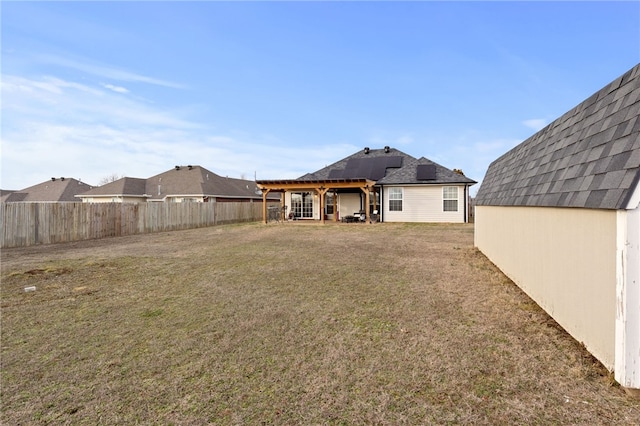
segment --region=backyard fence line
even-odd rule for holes
[[[0,248],[5,248],[76,241],[92,239],[186,229],[233,223],[258,221],[262,220],[262,201],[254,202],[173,203],[165,202],[139,203],[0,203],[0,226],[2,233],[0,237]]]

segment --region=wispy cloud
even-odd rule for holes
[[[529,119],[523,121],[522,124],[536,131],[536,132],[544,128],[548,123],[546,119]]]
[[[215,132],[205,124],[193,120],[180,109],[172,109],[119,94],[105,84],[93,86],[50,77],[36,79],[4,74],[2,81],[2,111],[3,119],[2,148],[2,181],[0,185],[3,189],[21,189],[43,181],[52,176],[65,176],[79,178],[90,184],[96,184],[104,177],[115,173],[133,177],[148,177],[164,171],[178,164],[198,164],[224,176],[266,179],[295,178],[331,163],[353,152],[356,148],[350,145],[331,143],[312,149],[305,147],[296,148],[276,138],[247,134],[232,136]]]
[[[149,76],[144,75],[107,65],[93,63],[86,59],[74,59],[57,55],[45,54],[40,54],[35,57],[36,61],[47,64],[60,66],[84,72],[96,76],[113,80],[143,83],[165,87],[179,89],[183,89],[187,87],[183,84],[177,83]]]
[[[106,88],[115,92],[124,94],[129,93],[129,90],[124,87],[112,85],[113,84],[106,84],[102,83],[101,85],[105,88]]]

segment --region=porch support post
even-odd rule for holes
[[[373,189],[373,193],[374,201],[373,199],[374,206],[374,210],[378,210],[377,201],[377,196],[376,191],[374,186]]]
[[[263,224],[267,224],[268,219],[267,214],[267,194],[271,191],[267,188],[260,188],[262,189],[263,199]]]
[[[281,219],[283,222],[287,219],[286,218],[285,212],[286,214],[285,207],[285,196],[286,192],[282,192],[281,195],[281,204],[280,213]]]
[[[365,186],[360,188],[365,194],[365,219],[366,223],[370,223],[370,214],[369,210],[370,196],[370,187],[369,185],[365,185]]]
[[[333,219],[335,223],[336,222],[338,221],[337,202],[337,191],[335,190],[332,192],[334,193],[333,200],[333,209],[334,215]]]
[[[325,195],[328,190],[328,188],[324,188],[323,186],[318,187],[320,188],[315,188],[319,195],[320,209],[320,215],[321,223],[325,225],[325,217],[324,208],[325,200],[324,202]]]

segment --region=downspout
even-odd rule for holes
[[[380,189],[379,208],[379,222],[383,222],[384,221],[383,217],[384,205],[384,199],[383,195],[384,191],[383,189],[383,185],[380,185]]]
[[[468,195],[468,185],[464,185],[464,213],[465,211],[464,223],[468,223],[469,221],[469,214]]]

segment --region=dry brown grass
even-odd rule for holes
[[[230,226],[2,251],[2,424],[594,424],[639,424],[640,406],[612,382],[611,375],[473,247],[473,225],[311,225],[283,224]],[[27,286],[36,286],[36,292],[24,292]]]

